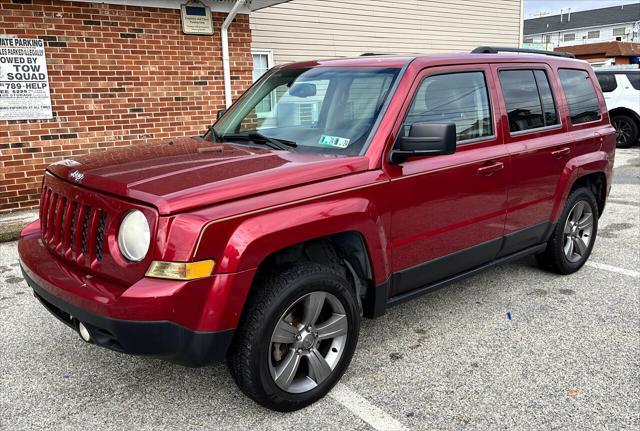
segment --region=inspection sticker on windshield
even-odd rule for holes
[[[319,143],[321,145],[334,147],[341,148],[347,148],[351,139],[336,136],[326,135],[322,134],[320,138]]]

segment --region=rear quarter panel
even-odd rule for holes
[[[611,187],[616,144],[615,130],[611,125],[606,102],[595,75],[591,67],[587,65],[578,65],[573,68],[587,71],[597,97],[601,115],[600,120],[578,124],[572,124],[567,109],[565,108],[566,116],[565,120],[568,126],[567,134],[574,143],[573,150],[573,157],[568,160],[559,182],[551,220],[556,222],[562,211],[565,201],[575,182],[583,176],[600,172],[605,174],[607,181],[607,195]],[[554,67],[557,77],[557,69],[573,67],[563,65]],[[566,106],[566,100],[563,88],[561,102]]]

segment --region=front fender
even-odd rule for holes
[[[374,281],[381,282],[388,278],[389,266],[386,252],[387,248],[385,222],[372,201],[364,197],[345,197],[329,200],[317,201],[256,215],[242,221],[230,232],[223,255],[217,263],[215,273],[227,273],[243,271],[255,268],[270,254],[296,244],[329,235],[350,231],[355,231],[362,235],[372,266]]]
[[[551,219],[555,224],[560,216],[567,198],[573,186],[578,179],[587,175],[600,172],[605,174],[607,178],[607,183],[610,184],[611,173],[612,169],[612,162],[610,162],[607,152],[603,151],[592,152],[575,157],[569,160],[565,166],[562,173],[557,187]]]

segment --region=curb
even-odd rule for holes
[[[4,242],[13,241],[18,239],[21,231],[26,225],[38,219],[38,214],[37,210],[31,210],[29,211],[22,211],[9,213],[0,215],[0,242]]]

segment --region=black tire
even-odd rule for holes
[[[598,228],[598,206],[592,191],[584,187],[580,187],[572,191],[568,197],[563,211],[548,242],[545,251],[540,254],[536,255],[537,260],[541,267],[548,270],[556,273],[565,275],[573,273],[579,270],[589,258],[596,240]],[[576,261],[570,261],[564,249],[566,240],[565,227],[572,210],[579,202],[584,202],[589,208],[592,214],[593,224],[589,243],[586,248],[586,252]]]
[[[632,117],[622,114],[612,116],[611,122],[616,130],[616,148],[628,148],[638,143],[639,135],[639,129],[638,124]]]
[[[357,344],[360,325],[360,317],[357,299],[353,290],[345,279],[331,268],[317,264],[304,262],[284,269],[280,268],[257,281],[247,302],[228,355],[229,368],[237,384],[244,393],[258,403],[270,409],[284,412],[300,409],[318,400],[328,393],[341,377],[349,365]],[[330,375],[313,389],[300,393],[291,393],[281,389],[270,375],[271,339],[275,326],[291,305],[304,296],[317,291],[328,292],[336,297],[344,308],[348,323],[347,336],[341,355]]]

